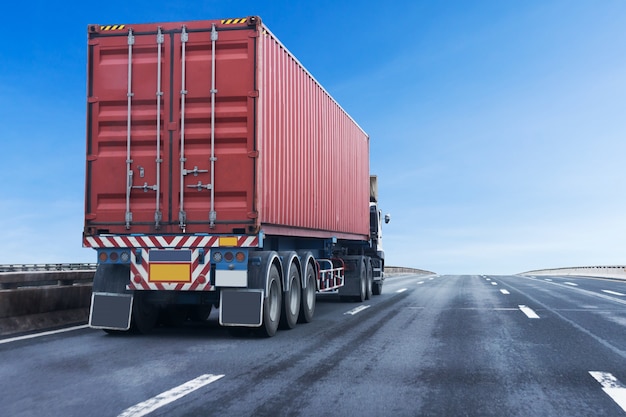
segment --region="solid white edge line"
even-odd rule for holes
[[[504,289],[500,289],[500,292],[505,295],[510,295],[510,292],[508,290]]]
[[[524,305],[518,305],[519,309],[529,318],[532,319],[539,319],[540,317],[530,308]]]
[[[619,292],[608,290],[602,290],[602,292],[604,292],[608,294],[619,296],[626,296],[626,294],[621,293]]]
[[[24,340],[51,335],[72,331],[77,330],[84,329],[90,327],[87,325],[79,325],[81,326],[76,326],[68,328],[61,329],[32,334],[5,339],[0,340],[0,344],[4,344]]]
[[[606,372],[593,371],[589,371],[589,374],[601,384],[603,391],[613,399],[622,409],[622,410],[626,411],[626,387],[614,376],[610,373]]]
[[[177,400],[186,395],[225,376],[223,375],[218,375],[206,374],[201,376],[160,394],[150,399],[124,410],[118,417],[142,417],[161,407]]]
[[[354,315],[372,306],[368,305],[362,305],[360,306],[355,308],[343,314],[346,315]]]

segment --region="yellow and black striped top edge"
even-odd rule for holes
[[[101,31],[110,31],[123,30],[125,27],[125,25],[101,25],[100,28]]]
[[[127,26],[123,24],[118,24],[114,25],[100,25],[99,27],[100,31],[117,31],[124,30]],[[249,18],[231,18],[229,19],[222,19],[220,22],[225,25],[240,24],[245,24]]]
[[[237,18],[233,19],[223,19],[222,18],[221,23],[225,25],[234,24],[241,24],[246,23],[247,19],[248,18]]]

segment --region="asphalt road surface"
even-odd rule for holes
[[[573,277],[427,276],[404,275],[388,278],[382,294],[362,303],[341,303],[334,296],[318,297],[314,321],[279,333],[274,338],[234,337],[218,325],[215,313],[207,324],[157,329],[149,336],[116,337],[86,327],[29,338],[0,340],[0,416],[430,416],[626,416],[626,282]]]

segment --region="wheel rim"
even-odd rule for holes
[[[309,274],[309,279],[307,280],[306,299],[306,303],[308,307],[312,306],[315,300],[315,282],[312,274]]]
[[[295,279],[292,279],[292,284],[290,292],[289,306],[291,314],[296,314],[298,313],[297,308],[298,310],[298,291],[293,290],[297,287]]]
[[[269,314],[271,321],[278,321],[279,308],[278,289],[276,280],[273,280],[270,287],[270,293],[268,298],[269,304],[270,302]]]
[[[361,293],[363,297],[366,295],[366,289],[367,281],[367,277],[363,277],[362,275],[361,280]]]

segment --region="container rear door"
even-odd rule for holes
[[[223,28],[210,22],[192,22],[185,24],[141,25],[114,30],[97,27],[90,28],[88,80],[86,219],[86,233],[230,233],[246,231],[255,222],[254,192],[255,150],[254,124],[255,88],[255,45],[254,27]]]

